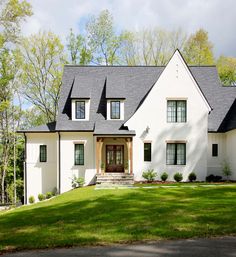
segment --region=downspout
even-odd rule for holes
[[[58,166],[58,191],[59,195],[61,192],[61,136],[59,131],[58,133],[58,141],[59,139],[58,146],[58,163],[59,161]]]
[[[24,204],[27,204],[27,137],[25,133],[24,134],[25,145],[24,150]]]

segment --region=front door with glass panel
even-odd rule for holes
[[[124,146],[122,145],[107,145],[106,148],[106,172],[124,172]]]

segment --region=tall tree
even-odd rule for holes
[[[67,48],[69,52],[70,58],[71,63],[74,64],[86,65],[89,64],[92,58],[92,55],[90,50],[87,44],[86,39],[86,38],[79,34],[77,35],[76,36],[71,28],[70,33],[67,38]]]
[[[23,39],[22,42],[21,52],[23,61],[22,83],[25,85],[24,90],[22,93],[24,97],[41,111],[45,116],[47,122],[55,121],[57,116],[59,95],[60,91],[63,67],[66,61],[64,54],[64,48],[58,36],[57,36],[51,32],[39,32],[39,33]]]
[[[184,57],[188,64],[197,65],[210,65],[214,64],[213,45],[209,40],[208,36],[208,32],[202,29],[199,29],[196,33],[190,36],[184,48],[183,53]]]
[[[110,14],[108,10],[103,10],[98,17],[92,17],[87,24],[86,28],[87,32],[88,42],[92,53],[93,59],[92,57],[92,62],[98,64],[113,65],[119,62],[119,56],[118,51],[120,48],[122,41],[121,35],[116,35],[114,29],[113,18],[111,14]]]
[[[235,86],[236,84],[236,58],[232,57],[230,57],[220,56],[218,60],[217,61],[217,66],[220,78],[223,84],[223,85],[230,86]]]
[[[14,134],[15,120],[21,120],[16,116],[21,112],[13,105],[14,93],[17,92],[17,80],[19,72],[19,61],[17,52],[15,49],[15,44],[19,37],[21,23],[25,20],[25,18],[31,15],[32,13],[30,4],[25,1],[11,0],[0,0],[0,71],[0,134],[1,136],[0,141],[1,145],[0,158],[0,164],[1,200],[3,204],[5,200],[5,191],[6,189],[5,180],[10,169],[10,161],[12,152],[12,145],[15,136]]]

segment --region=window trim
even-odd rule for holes
[[[110,101],[110,119],[115,120],[119,120],[121,116],[121,101],[117,100],[113,100],[115,101]],[[119,117],[117,118],[113,118],[112,113],[112,103],[119,103]]]
[[[177,166],[185,166],[186,164],[186,143],[181,142],[177,142],[173,143],[167,142],[166,145],[166,165]],[[167,152],[168,148],[168,144],[173,145],[175,145],[174,159],[174,163],[173,164],[169,164],[168,161],[168,154]],[[182,164],[178,164],[177,151],[178,146],[176,145],[184,145],[184,163]]]
[[[47,162],[47,145],[40,145],[39,150],[39,161],[42,162]],[[43,155],[42,150],[45,149],[45,151]],[[44,155],[45,158],[43,158]]]
[[[85,160],[84,156],[85,158],[84,153],[84,144],[78,143],[79,144],[74,144],[74,165],[77,166],[84,166],[84,158]],[[83,156],[82,163],[80,163],[80,157],[79,160],[78,164],[76,161],[77,160],[76,157],[76,149],[77,145],[80,146],[80,145],[83,146]]]
[[[152,160],[152,146],[151,142],[144,142],[143,147],[144,147],[144,162],[151,162]],[[146,157],[145,154],[145,145],[149,145],[151,147],[147,150],[150,151],[150,156],[148,156],[149,157],[151,158],[145,159],[145,156],[146,158],[147,156]]]
[[[185,99],[167,99],[167,108],[166,112],[167,118],[167,123],[186,123],[187,121],[187,100]],[[175,104],[175,121],[169,121],[168,118],[168,103],[170,102],[174,102]],[[179,102],[184,102],[185,104],[185,110],[184,114],[185,120],[183,121],[178,121],[178,108],[176,107],[178,107],[177,103]]]
[[[212,157],[218,157],[218,144],[212,144]],[[217,148],[214,148],[215,147]]]
[[[86,102],[83,100],[76,100],[75,103],[75,119],[78,120],[85,120],[86,118]],[[84,105],[84,117],[82,118],[78,118],[77,113],[77,104],[79,103],[83,103]]]

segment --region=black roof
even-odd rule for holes
[[[87,66],[65,65],[59,104],[59,113],[55,128],[56,131],[94,131],[95,134],[134,134],[134,131],[130,131],[123,125],[135,112],[139,107],[161,74],[165,67],[163,66]],[[225,87],[221,85],[216,68],[215,66],[190,66],[189,68],[209,104],[213,109],[209,115],[208,129],[211,133],[219,131],[223,132],[236,127],[236,115],[234,102],[236,97],[236,87]],[[90,98],[90,117],[89,121],[71,121],[71,98]],[[108,98],[116,98],[125,99],[125,106],[124,121],[113,121],[106,120],[106,103]],[[38,128],[38,131],[44,131]]]

